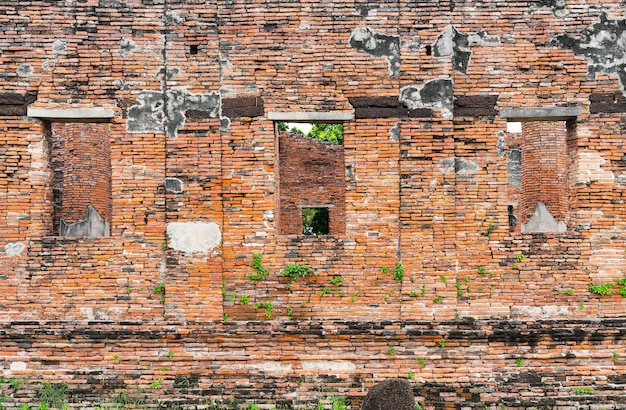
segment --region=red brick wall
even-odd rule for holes
[[[342,235],[345,231],[345,170],[343,150],[343,146],[326,143],[291,133],[281,133],[279,137],[279,177],[280,209],[278,217],[279,234],[302,235],[302,207],[310,207],[330,205],[329,210],[329,230],[331,235]]]
[[[313,2],[98,0],[54,2],[35,0],[4,0],[0,4],[0,172],[0,258],[2,377],[27,377],[34,381],[15,396],[23,403],[36,400],[39,379],[69,382],[71,390],[96,405],[124,391],[132,393],[162,379],[164,396],[191,402],[211,397],[255,398],[263,404],[345,394],[356,403],[373,383],[391,376],[414,376],[414,390],[429,408],[454,408],[458,401],[469,407],[614,407],[624,402],[624,302],[617,283],[626,274],[625,145],[626,100],[616,67],[602,61],[621,61],[621,46],[604,33],[619,33],[623,2],[569,0],[563,9],[552,2],[386,2]],[[269,112],[329,113],[347,115],[343,161],[345,227],[339,235],[312,237],[280,234],[281,153]],[[90,239],[52,237],[54,173],[48,139],[52,132],[48,120],[28,117],[28,106],[53,109],[106,107],[115,113],[107,129],[111,169],[111,237]],[[510,151],[524,142],[508,134],[502,108],[579,107],[575,130],[556,151],[567,154],[568,193],[556,194],[566,183],[550,172],[540,173],[551,197],[569,199],[549,208],[557,218],[569,218],[567,233],[521,234],[519,225],[509,230],[509,205],[520,216],[522,196],[533,194],[535,185],[511,188],[508,177]],[[200,253],[176,249],[166,233],[170,223],[215,224],[221,233],[220,245]],[[280,272],[291,263],[312,267],[316,274],[292,284]],[[253,255],[259,254],[268,276],[262,281],[251,281]],[[446,81],[450,95],[420,94],[419,90]],[[590,284],[613,283],[613,294],[601,296],[588,290]],[[7,383],[0,385],[0,398],[15,393]],[[579,395],[573,388],[592,387],[596,395]],[[582,44],[587,39],[604,39],[598,47]],[[400,94],[410,97],[411,107],[399,103]],[[600,50],[598,59],[583,54]]]

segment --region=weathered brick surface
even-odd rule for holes
[[[214,397],[305,402],[326,395],[321,386],[359,402],[369,386],[386,377],[415,375],[414,392],[429,408],[611,407],[624,404],[624,303],[615,281],[626,275],[626,154],[624,150],[623,5],[620,1],[514,2],[313,2],[105,0],[65,1],[5,0],[0,3],[0,310],[0,376],[32,378],[31,387],[15,392],[0,384],[0,396],[14,393],[13,407],[36,396],[36,379],[64,381],[90,404],[163,380],[163,395],[196,403]],[[310,237],[280,233],[279,140],[268,112],[347,112],[355,118],[344,123],[343,169],[345,226],[338,235]],[[111,224],[110,238],[56,238],[54,217],[72,208],[55,211],[55,165],[69,157],[49,140],[62,125],[26,116],[28,106],[53,109],[101,107],[116,112],[110,123],[100,125],[94,141],[109,142],[110,172],[104,164],[85,168],[80,175],[110,176],[110,205],[104,213]],[[579,107],[583,113],[573,120],[563,144],[539,141],[551,135],[535,123],[524,136],[508,132],[502,108]],[[548,195],[551,215],[567,223],[567,233],[520,233],[535,194]],[[317,274],[291,284],[279,272],[294,262],[311,266]],[[524,173],[525,142],[533,141],[542,171]],[[268,277],[258,283],[249,279],[254,254],[259,254]],[[613,294],[602,296],[587,291],[589,284],[613,283]],[[218,246],[207,245],[205,226],[219,227]],[[593,387],[594,395],[577,395],[574,387]],[[96,196],[80,188],[76,203]],[[559,164],[545,171],[548,159]],[[169,232],[182,225],[183,235]]]

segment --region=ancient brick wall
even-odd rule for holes
[[[0,382],[0,397],[11,394],[10,407],[39,400],[39,382],[66,382],[75,401],[85,407],[110,402],[124,393],[195,403],[214,398],[302,404],[333,395],[347,396],[355,406],[374,382],[393,376],[412,377],[416,396],[426,408],[617,407],[624,403],[626,349],[623,286],[626,269],[626,166],[623,7],[622,1],[513,2],[313,2],[98,0],[73,1],[5,0],[0,3],[0,239],[0,377],[30,380],[19,388]],[[281,158],[276,121],[342,122],[345,131],[341,171],[334,184],[343,178],[345,226],[332,235],[282,235],[280,214]],[[110,207],[101,212],[110,223],[110,237],[60,238],[55,231],[55,163],[70,163],[49,142],[55,128],[68,121],[77,129],[97,127],[97,141],[109,146],[109,166],[77,164],[71,169],[105,178],[110,184]],[[567,123],[566,136],[535,143],[539,162],[556,159],[559,165],[539,174],[524,166],[525,136],[506,131],[508,121],[532,124]],[[521,229],[534,205],[523,205],[540,192],[553,219],[567,223],[563,231],[530,232]],[[281,272],[295,263],[315,271],[295,282]],[[525,174],[543,182],[523,183]],[[538,127],[537,137],[551,137]]]

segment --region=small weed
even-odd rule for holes
[[[340,275],[329,280],[330,283],[336,286],[339,286],[342,282],[343,284],[344,280]]]
[[[477,273],[482,276],[485,276],[487,272],[484,266],[477,266]]]
[[[586,387],[574,387],[574,392],[575,394],[584,395],[592,395],[594,394],[594,390],[592,388]]]
[[[417,361],[419,366],[422,368],[426,367],[425,366],[425,361],[424,359],[420,357],[421,358],[417,358],[416,361]]]
[[[115,361],[119,361],[119,355],[115,354],[113,356],[113,360]]]
[[[573,289],[567,289],[566,288],[565,293],[570,296],[573,295],[574,291]]]
[[[515,261],[519,263],[519,262],[523,262],[527,257],[523,254],[520,254],[522,253],[514,255],[514,257]]]
[[[327,287],[323,287],[320,293],[321,296],[327,295],[325,294],[329,294],[331,293],[331,289]]]
[[[614,352],[612,355],[614,363],[615,361],[616,363],[619,359],[619,358],[618,354]]]
[[[443,283],[447,283],[447,276],[445,275],[440,275],[439,279],[440,277],[440,279]]]
[[[410,380],[414,380],[415,376],[414,377],[414,372],[411,370],[410,369],[407,375],[407,379]]]
[[[434,298],[433,301],[434,304],[439,304],[443,303],[444,297],[440,296],[438,296]]]
[[[39,397],[46,406],[48,406],[43,408],[47,408],[52,407],[58,408],[64,406],[67,400],[68,390],[67,384],[63,383],[52,383],[44,382],[41,387],[39,393]]]
[[[172,358],[174,355],[173,351],[169,350],[167,354],[168,359],[169,358]]]
[[[445,348],[447,344],[445,341],[440,341],[436,343],[442,348]]]
[[[383,266],[380,268],[380,272],[384,274],[390,273],[389,272],[389,268],[387,266]]]
[[[404,269],[402,264],[400,263],[396,263],[395,265],[393,275],[394,273],[394,278],[396,281],[401,283],[403,279],[404,273]]]
[[[486,231],[482,231],[481,234],[482,236],[489,237],[492,233],[493,231],[497,229],[497,227],[496,225],[492,223],[493,222],[488,220],[485,222],[488,222],[488,226]]]
[[[29,410],[30,408],[29,404],[20,404],[19,408],[21,409],[19,410]]]
[[[388,352],[389,355],[395,355],[395,348],[393,347],[389,347]]]
[[[128,294],[130,294],[132,292],[133,288],[131,286],[127,286],[127,290],[126,288]]]
[[[410,290],[409,296],[412,298],[416,298],[418,296],[418,292],[416,290],[412,290],[411,292]]]
[[[578,304],[578,310],[583,310],[585,306],[583,301],[580,301]]]
[[[163,251],[166,251],[168,249],[168,245],[167,241],[163,240],[165,241],[162,241],[160,245],[160,249]]]
[[[242,294],[239,299],[240,303],[245,305],[249,303],[249,296],[246,294]]]
[[[345,399],[341,398],[333,398],[332,401],[331,406],[331,410],[347,410],[347,405],[346,407]]]
[[[310,275],[315,275],[315,271],[311,268],[307,266],[298,264],[290,264],[286,268],[282,270],[281,275],[284,277],[288,277],[290,280],[289,284],[296,282],[301,278],[305,278]]]
[[[263,280],[268,276],[270,272],[263,266],[262,261],[262,255],[257,253],[253,255],[253,260],[250,266],[256,272],[248,276],[250,280],[254,282],[258,282]]]
[[[161,294],[165,292],[165,284],[163,283],[158,283],[153,290],[153,294]]]
[[[17,378],[12,378],[8,380],[11,387],[17,390],[21,387],[23,381]]]
[[[361,296],[362,292],[361,291],[357,291],[351,294],[350,302],[353,303],[354,303],[357,297],[360,296]]]
[[[597,294],[601,296],[608,295],[612,293],[611,289],[613,285],[612,283],[604,283],[602,284],[592,284],[588,285],[588,290],[592,293],[593,293]]]
[[[522,358],[517,358],[516,361],[516,365],[517,367],[521,367],[523,365],[524,361],[524,359]]]
[[[150,388],[153,390],[156,390],[162,387],[163,383],[163,380],[161,379],[156,379],[150,384]]]

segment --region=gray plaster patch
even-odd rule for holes
[[[60,221],[60,231],[59,235],[63,237],[90,237],[90,238],[106,236],[110,236],[110,228],[109,224],[105,219],[101,217],[97,210],[90,204],[87,208],[85,218],[77,222],[68,224],[62,218]]]
[[[555,17],[561,18],[567,16],[569,12],[566,7],[566,3],[565,0],[540,0],[538,6],[541,8],[546,8],[550,9]]]
[[[52,45],[52,49],[55,53],[59,54],[63,52],[67,49],[67,47],[66,43],[65,43],[59,39],[58,39],[54,41]]]
[[[400,125],[400,121],[399,121],[389,130],[390,132],[390,139],[393,141],[399,141],[400,137],[400,132],[401,128]]]
[[[464,73],[467,71],[472,53],[470,46],[471,44],[500,43],[499,37],[495,36],[490,36],[484,31],[473,33],[464,34],[459,32],[453,25],[448,25],[437,38],[432,47],[432,52],[434,57],[451,57],[453,69]]]
[[[578,38],[574,38],[567,34],[557,35],[549,44],[571,50],[577,55],[582,56],[588,60],[588,78],[594,79],[596,73],[601,72],[608,74],[616,74],[620,82],[622,93],[626,96],[626,19],[610,19],[604,12],[600,17],[600,21],[583,30]]]
[[[26,64],[22,64],[17,68],[16,72],[18,76],[23,77],[30,77],[33,73],[34,69],[33,71],[32,65],[24,63]]]
[[[445,159],[440,161],[440,172],[447,173],[453,170],[457,174],[470,174],[475,173],[478,169],[478,165],[473,162],[461,157],[456,157]]]
[[[442,79],[434,79],[425,83],[423,87],[419,88],[415,86],[407,86],[402,88],[399,97],[399,101],[410,109],[431,108],[440,109],[444,118],[451,118],[453,113],[453,101],[454,101],[452,80],[448,78]]]
[[[506,154],[506,138],[502,136],[498,136],[498,138],[496,144],[497,157],[504,157]]]
[[[132,52],[137,48],[136,44],[131,40],[133,39],[121,39],[120,42],[120,49],[118,53],[118,54],[121,58],[125,58],[129,57]]]
[[[543,202],[538,202],[534,213],[530,220],[526,224],[522,224],[521,229],[521,233],[561,233],[566,231],[566,225],[562,222],[556,221]]]
[[[400,41],[399,36],[395,36],[377,33],[368,28],[355,28],[352,33],[349,40],[350,46],[354,48],[365,52],[376,57],[383,57],[387,59],[388,63],[389,72],[391,76],[398,76],[400,67]]]
[[[169,138],[177,138],[177,132],[184,126],[186,120],[185,111],[190,110],[205,112],[207,117],[218,118],[221,107],[221,99],[219,93],[215,92],[203,94],[193,94],[184,89],[169,90],[165,93],[157,91],[145,91],[139,95],[137,105],[129,107],[127,117],[127,132],[132,133],[161,132],[165,130]]]
[[[10,242],[5,245],[5,253],[9,256],[19,256],[25,248],[26,247],[23,243],[19,242]]]
[[[471,161],[466,160],[465,158],[459,157],[455,157],[454,162],[455,173],[459,174],[461,173],[466,174],[470,174],[475,173],[478,169],[478,165]]]
[[[167,224],[166,230],[168,238],[168,244],[170,248],[187,253],[206,253],[218,246],[221,242],[221,232],[218,225],[214,223],[194,222],[172,222]]]
[[[517,149],[511,149],[508,154],[507,177],[508,183],[514,186],[518,189],[522,189],[522,159],[521,150]]]
[[[179,194],[183,192],[183,183],[180,179],[176,178],[166,178],[165,181],[165,185],[166,191],[170,193]]]

